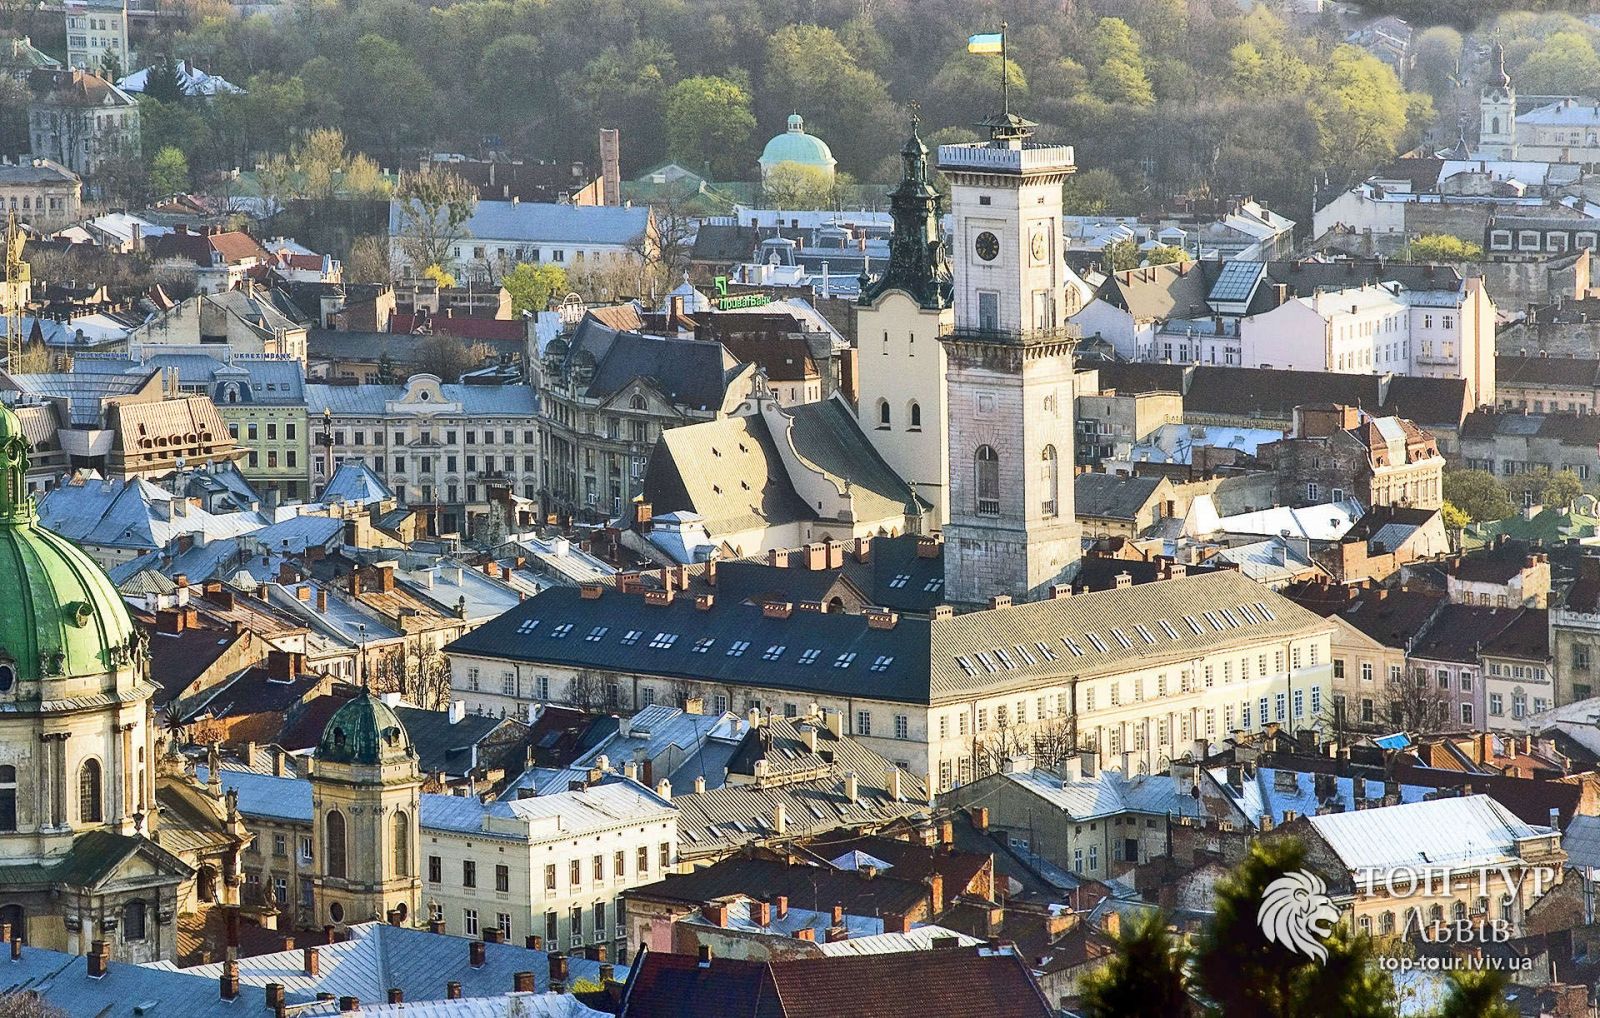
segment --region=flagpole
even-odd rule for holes
[[[1007,61],[1007,23],[1003,21],[1001,28],[1001,57],[1003,113],[1009,117],[1009,103]]]

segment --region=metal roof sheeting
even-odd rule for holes
[[[1440,799],[1310,817],[1308,822],[1351,871],[1445,866],[1461,868],[1518,863],[1517,840],[1556,833],[1553,828],[1528,825],[1486,794],[1472,796]]]

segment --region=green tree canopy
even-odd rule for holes
[[[1514,508],[1504,485],[1490,473],[1481,470],[1449,469],[1443,473],[1442,493],[1446,501],[1467,515],[1471,522],[1483,522],[1503,519],[1513,514]]]
[[[1093,33],[1093,50],[1100,55],[1101,62],[1092,74],[1091,79],[1095,93],[1107,102],[1122,103],[1138,107],[1150,106],[1156,99],[1137,37],[1127,23],[1119,18],[1107,17],[1100,19]]]
[[[511,295],[513,302],[513,312],[544,311],[553,295],[564,295],[570,289],[565,271],[557,265],[519,263],[512,271],[504,275],[500,283]]]
[[[1107,965],[1092,974],[1084,987],[1082,1007],[1090,1018],[1184,1018],[1192,1013],[1184,975],[1185,952],[1167,926],[1167,917],[1159,911],[1152,911],[1128,925],[1117,940],[1115,951]]]
[[[1524,60],[1514,73],[1517,90],[1531,94],[1561,95],[1582,94],[1593,89],[1595,81],[1600,80],[1600,58],[1590,40],[1578,31],[1553,33]]]
[[[1268,884],[1284,874],[1307,869],[1305,847],[1291,838],[1253,842],[1248,857],[1216,886],[1213,918],[1196,950],[1194,972],[1200,993],[1210,1004],[1210,1013],[1219,1017],[1256,1016],[1263,1018],[1394,1018],[1392,979],[1374,965],[1369,941],[1339,925],[1324,942],[1328,956],[1322,963],[1266,938],[1256,917]]]
[[[159,150],[152,159],[150,168],[149,185],[153,193],[159,196],[188,193],[190,181],[190,168],[187,158],[181,150],[175,147],[169,146]]]
[[[717,76],[699,76],[681,80],[668,91],[665,107],[668,152],[674,160],[691,169],[702,171],[709,167],[714,179],[731,179],[755,160],[748,150],[749,138],[756,125],[748,92],[736,82]]]
[[[1406,246],[1405,253],[1408,260],[1420,262],[1457,262],[1482,260],[1483,252],[1481,245],[1447,234],[1424,234]]]
[[[789,113],[798,111],[805,117],[807,130],[827,142],[841,166],[855,173],[869,170],[884,152],[884,126],[898,122],[886,85],[874,72],[861,67],[833,30],[815,25],[789,24],[776,31],[767,42],[761,92],[759,96],[760,120],[777,130]]]
[[[937,117],[937,123],[952,126],[971,126],[1001,108],[1001,56],[993,54],[974,54],[962,49],[947,59],[929,86],[926,109],[930,117]],[[1006,59],[1006,73],[1010,99],[1014,107],[1026,105],[1029,99],[1028,81],[1017,61]]]

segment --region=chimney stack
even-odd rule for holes
[[[469,963],[472,968],[481,968],[485,963],[486,949],[483,941],[473,941],[469,943]]]
[[[97,940],[92,943],[91,951],[88,956],[87,973],[92,978],[102,978],[107,974],[109,963],[109,948],[105,941]],[[19,942],[21,938],[17,938],[13,943]]]
[[[463,998],[461,982],[457,981],[448,981],[446,989],[446,999],[455,1000]]]
[[[224,963],[223,972],[219,979],[221,1000],[232,1000],[238,997],[240,986],[240,980],[237,961],[230,957]]]
[[[534,973],[530,971],[520,971],[513,974],[513,992],[530,993],[535,991]]]
[[[320,966],[318,948],[314,946],[308,946],[303,949],[303,971],[305,975],[315,978],[320,975]]]
[[[387,1003],[391,1005],[398,1005],[404,1003],[404,994],[402,988],[394,987],[387,990]]]

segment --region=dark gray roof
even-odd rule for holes
[[[1132,521],[1136,519],[1139,511],[1152,497],[1164,478],[1143,476],[1121,476],[1102,473],[1086,473],[1075,476],[1075,511],[1078,516]]]
[[[591,316],[584,318],[573,335],[567,370],[592,357],[594,368],[586,393],[590,399],[603,399],[629,386],[641,378],[676,404],[699,410],[714,410],[722,407],[730,371],[738,367],[738,361],[719,343],[691,339],[659,337],[610,329]]]
[[[394,710],[409,733],[417,750],[419,771],[428,774],[463,775],[476,765],[488,766],[494,762],[487,758],[491,755],[486,745],[493,736],[510,734],[496,731],[503,728],[524,729],[515,719],[468,713],[452,724],[449,712],[400,706]]]
[[[786,409],[795,421],[790,439],[799,455],[833,476],[849,483],[857,503],[858,516],[865,519],[881,518],[897,513],[916,515],[925,505],[887,463],[863,433],[854,415],[839,397]]]
[[[1183,393],[1185,415],[1210,414],[1231,417],[1251,416],[1274,420],[1291,420],[1295,406],[1306,403],[1311,393],[1320,402],[1357,406],[1377,415],[1406,417],[1425,427],[1456,429],[1471,409],[1466,380],[1459,378],[1434,378],[1257,368],[1130,363],[1087,364],[1098,369],[1101,387],[1127,394],[1160,391]]]
[[[863,696],[910,703],[942,702],[948,697],[1030,688],[1070,673],[1085,678],[1122,672],[1137,662],[1152,667],[1252,641],[1276,639],[1326,628],[1321,618],[1231,570],[934,619],[904,616],[891,628],[873,628],[865,615],[796,611],[788,618],[770,617],[758,607],[718,601],[701,611],[690,596],[663,605],[644,604],[642,597],[606,591],[600,599],[584,600],[578,587],[552,587],[449,645],[450,653],[740,686],[751,684],[827,696]]]

